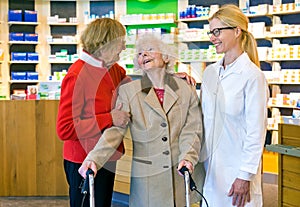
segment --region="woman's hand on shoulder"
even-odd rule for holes
[[[179,78],[185,79],[187,83],[194,86],[196,85],[196,81],[193,77],[189,75],[185,72],[178,72],[173,74],[175,75],[175,76]]]

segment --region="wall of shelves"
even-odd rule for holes
[[[251,14],[247,14],[247,15],[255,30],[255,24],[262,22],[265,24],[265,32],[261,33],[256,37],[258,46],[259,48],[268,47],[268,55],[263,55],[266,57],[261,59],[261,69],[264,71],[275,71],[283,69],[300,69],[299,67],[300,55],[292,55],[298,53],[298,45],[300,45],[300,41],[298,37],[300,33],[298,26],[300,22],[299,21],[300,7],[292,8],[288,11],[275,11],[277,8],[268,5],[273,5],[273,0],[250,0],[250,7],[266,4],[267,8],[263,13]],[[205,38],[205,24],[208,24],[208,16],[201,16],[203,17],[180,19],[178,20],[188,27],[181,27],[184,29],[188,28],[195,29],[196,35],[184,36],[179,33],[179,40],[183,43],[187,44],[187,48],[191,51],[195,50],[200,50],[200,54],[203,49],[209,48],[211,44],[208,38]],[[270,87],[272,97],[275,97],[279,93],[300,92],[299,84],[291,82],[283,84],[271,82]],[[270,105],[271,115],[272,117],[280,112],[284,116],[291,116],[293,107],[285,107],[281,105]],[[206,65],[210,63],[212,58],[208,56],[207,59],[201,59],[189,61],[182,59],[185,63],[189,62],[192,69],[190,70],[199,70],[199,68],[204,69]],[[220,6],[227,3],[233,3],[240,6],[244,1],[240,0],[239,2],[229,1],[219,1],[201,2],[201,6],[197,1],[190,0],[187,5],[193,5],[207,7],[213,4],[216,4]],[[296,27],[292,32],[290,31],[283,33],[275,33],[273,27],[278,26],[278,24],[285,24]],[[272,142],[277,143],[277,127],[273,128],[270,128],[270,134],[272,134]],[[276,51],[278,47],[287,48],[287,54],[281,55],[277,54],[273,55]],[[288,0],[283,0],[282,3],[281,8],[289,8],[287,4],[294,3],[294,1]],[[203,63],[201,67],[198,63]],[[257,31],[253,31],[255,36],[256,32]],[[178,11],[184,11],[184,9]],[[218,60],[221,57],[217,57]]]
[[[29,1],[15,0],[17,1],[7,0],[0,1],[1,6],[0,11],[2,22],[1,20],[0,29],[1,33],[0,35],[1,47],[4,52],[4,58],[1,62],[0,93],[2,99],[9,99],[11,94],[14,89],[27,89],[27,85],[37,84],[41,81],[47,81],[50,76],[57,71],[61,71],[68,68],[73,61],[55,62],[49,61],[49,56],[62,48],[67,50],[74,54],[80,52],[80,46],[78,41],[70,43],[71,42],[57,42],[49,43],[47,37],[55,33],[59,35],[64,35],[64,32],[71,28],[71,32],[74,36],[79,34],[85,26],[84,21],[84,15],[83,11],[90,11],[90,1],[45,1],[41,0]],[[38,22],[8,22],[8,13],[9,9],[16,9],[37,11],[38,18]],[[39,54],[39,61],[24,62],[22,61],[11,61],[10,54],[11,51],[19,51],[22,50],[34,51]],[[38,72],[39,76],[39,81],[19,81],[11,80],[11,71],[25,71],[25,70]],[[9,32],[19,32],[23,32],[38,33],[39,42],[15,41],[9,41]],[[70,23],[48,24],[48,18],[53,15],[58,15],[67,19],[68,22],[70,17],[76,17],[79,21],[76,23]],[[69,8],[71,4],[73,8]]]

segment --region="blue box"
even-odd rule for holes
[[[24,21],[27,22],[37,22],[37,11],[35,11],[25,10],[24,13]]]
[[[24,34],[22,33],[9,33],[9,40],[12,41],[24,41]]]
[[[27,53],[25,52],[11,52],[11,60],[14,61],[27,61]]]
[[[8,15],[8,21],[22,21],[22,10],[9,10]]]
[[[32,53],[28,52],[27,55],[27,61],[38,61],[39,60],[39,56],[38,53]]]
[[[11,80],[27,80],[27,73],[25,72],[11,72]]]
[[[25,33],[24,36],[24,41],[29,41],[38,42],[38,34],[30,33]]]
[[[39,74],[38,76],[38,72],[27,72],[27,80],[38,80]]]

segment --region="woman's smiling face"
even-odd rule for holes
[[[229,29],[228,25],[224,25],[219,19],[215,18],[211,20],[209,24],[210,30],[211,31],[215,30],[217,28],[228,28],[220,31],[219,35],[215,36],[216,35],[212,35],[210,36],[210,40],[216,47],[216,51],[218,54],[221,53],[225,53],[229,51],[233,48],[236,47],[237,44],[239,44],[238,41],[236,34],[236,29],[234,28]]]
[[[142,45],[141,46],[138,51],[138,63],[140,66],[142,70],[146,71],[152,69],[165,68],[166,64],[166,63],[163,59],[163,57],[158,45],[154,44],[146,43]]]

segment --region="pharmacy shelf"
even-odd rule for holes
[[[208,38],[204,38],[200,39],[196,39],[184,40],[178,40],[178,42],[186,43],[199,42],[208,42],[211,40]]]
[[[8,22],[8,25],[38,25],[41,23],[37,22],[21,22],[15,21],[12,21]]]
[[[300,82],[268,82],[269,85],[300,85]]]
[[[249,18],[264,17],[270,17],[270,19],[272,15],[268,13],[263,13],[259,14],[244,14]]]
[[[9,82],[10,84],[17,83],[38,83],[41,81],[37,80],[10,80]]]
[[[182,22],[191,22],[204,21],[208,21],[209,16],[208,18],[208,16],[204,16],[204,17],[190,18],[180,19],[177,21]]]
[[[10,41],[7,43],[12,44],[31,44],[29,45],[35,44],[39,44],[39,42],[33,41]]]
[[[267,35],[266,38],[286,38],[295,37],[299,37],[300,35],[300,34],[296,34],[286,35],[281,34],[279,35]]]
[[[278,61],[276,62],[287,61],[300,61],[300,58],[283,58],[279,59],[268,59],[265,61],[270,61],[274,62]]]
[[[78,23],[71,23],[67,22],[63,23],[49,23],[48,21],[48,25],[53,26],[76,26],[80,24]]]
[[[80,43],[78,42],[48,42],[48,44],[53,45],[76,45]]]
[[[295,108],[295,106],[285,105],[268,105],[269,108],[287,108],[291,109]]]
[[[168,24],[177,23],[172,19],[168,20],[152,20],[146,21],[134,22],[130,22],[122,21],[121,23],[126,26],[135,25],[144,25],[159,24]]]
[[[9,61],[10,64],[37,64],[40,62],[38,61]]]
[[[283,11],[277,12],[273,12],[271,11],[267,14],[272,15],[284,15],[295,14],[299,14],[300,12],[300,11],[298,8],[297,10]]]
[[[49,60],[49,63],[54,64],[71,64],[75,62],[76,61],[59,61],[53,60]]]
[[[212,59],[208,60],[179,60],[179,62],[184,63],[195,63],[199,62],[206,63],[210,63],[219,61],[219,59]]]

